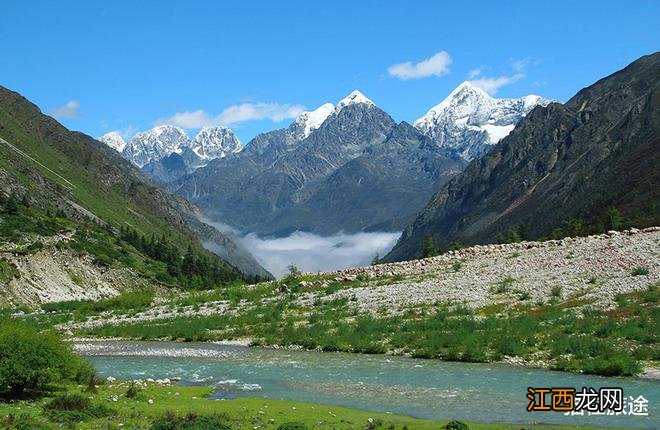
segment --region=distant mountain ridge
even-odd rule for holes
[[[473,160],[462,173],[441,187],[413,222],[405,229],[401,238],[385,259],[391,261],[414,258],[419,255],[422,240],[428,235],[443,246],[455,241],[465,244],[493,242],[497,236],[513,228],[524,230],[529,238],[537,238],[548,234],[573,218],[599,224],[610,208],[616,208],[628,225],[643,227],[660,224],[660,59],[660,52],[640,58],[623,69],[580,91],[565,104],[553,103],[535,108],[483,158]]]
[[[182,128],[171,125],[161,125],[144,132],[137,133],[127,143],[118,131],[109,132],[97,139],[119,152],[122,156],[140,168],[149,176],[161,182],[168,182],[204,166],[211,160],[242,151],[244,146],[228,127],[204,127],[196,135],[194,139],[190,139]]]

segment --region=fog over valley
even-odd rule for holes
[[[240,238],[240,242],[248,249],[263,266],[275,276],[279,278],[286,274],[288,265],[294,264],[302,271],[310,272],[329,271],[344,268],[368,265],[376,254],[382,257],[393,247],[401,233],[383,232],[376,232],[349,234],[340,233],[332,236],[321,236],[310,233],[296,231],[287,237],[279,238],[261,238],[254,234],[249,234]]]

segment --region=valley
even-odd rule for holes
[[[300,14],[283,2],[275,14],[262,4],[244,16],[262,16],[227,38],[207,38],[241,20],[231,13],[240,3],[197,14],[212,3],[178,10],[182,16],[195,9],[195,22],[212,17],[201,43],[180,48],[179,40],[168,40],[166,56],[149,46],[148,62],[126,67],[127,44],[105,56],[107,37],[145,39],[162,31],[155,7],[135,26],[122,8],[121,20],[132,32],[98,31],[113,2],[93,16],[81,8],[70,16],[87,16],[84,35],[52,45],[67,48],[90,35],[94,50],[104,57],[81,65],[73,54],[46,57],[67,70],[67,77],[22,80],[24,76],[59,70],[47,63],[9,75],[45,110],[15,91],[0,85],[0,427],[11,430],[96,429],[203,430],[351,430],[468,429],[656,428],[660,382],[660,53],[650,49],[620,56],[623,39],[610,43],[602,61],[564,58],[572,53],[596,49],[593,36],[556,43],[562,32],[545,32],[527,52],[563,48],[547,58],[511,57],[497,72],[484,63],[490,56],[470,54],[494,25],[470,26],[461,57],[438,49],[427,59],[394,63],[391,56],[405,46],[405,58],[424,40],[437,44],[442,32],[460,20],[433,20],[432,31],[411,44],[398,23],[420,33],[418,22],[447,6],[425,5],[415,17],[391,15],[392,7],[372,8],[390,15],[391,39],[346,15],[333,21],[332,34],[322,25],[278,43],[304,59],[295,63],[272,49],[257,59],[256,52],[278,36],[287,20]],[[554,70],[552,83],[535,76],[544,61]],[[167,27],[167,38],[196,39],[196,27],[181,34]],[[518,36],[502,45],[514,50],[535,38]],[[68,21],[52,10],[43,28]],[[189,52],[194,65],[172,60],[172,53]],[[293,19],[286,28],[293,33],[306,21]],[[247,44],[232,57],[239,33]],[[529,26],[523,19],[497,31]],[[62,93],[80,94],[61,104]],[[378,70],[363,74],[369,63],[378,64]],[[259,32],[276,21],[277,31]]]

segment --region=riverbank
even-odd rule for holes
[[[18,401],[11,403],[0,403],[0,426],[11,429],[25,428],[49,430],[72,424],[75,428],[83,430],[115,428],[138,429],[149,429],[156,421],[163,421],[164,417],[179,417],[192,423],[206,417],[215,417],[229,429],[270,429],[295,428],[299,430],[310,429],[393,429],[426,430],[444,428],[450,420],[427,420],[392,414],[371,412],[347,408],[309,403],[255,398],[244,398],[232,400],[209,399],[212,390],[207,387],[188,387],[152,382],[139,383],[134,393],[127,397],[132,382],[112,380],[98,387],[95,392],[86,392],[83,386],[65,386],[59,393],[81,393],[96,407],[101,404],[109,416],[86,419],[72,423],[66,420],[67,414],[54,415],[45,411],[41,404],[49,402],[50,398]],[[484,429],[507,430],[520,429],[520,424],[481,423],[465,422],[469,429],[479,430]],[[547,424],[528,424],[525,428],[541,430],[578,428],[586,430],[604,428],[595,427]],[[297,427],[285,427],[288,422],[291,426],[295,423]],[[198,427],[206,429],[222,427]]]
[[[83,355],[95,355],[99,349],[93,345],[108,342],[131,342],[137,340],[129,337],[71,337],[64,340],[73,345],[73,350],[77,353]],[[280,345],[276,344],[257,346],[253,346],[254,340],[250,338],[243,339],[228,339],[204,342],[213,345],[233,346],[291,351],[323,352],[322,348],[307,349],[299,345]],[[165,348],[155,352],[132,353],[136,356],[152,356],[176,358],[194,358],[219,356],[214,353],[201,353],[197,349],[179,348],[175,350],[169,350]],[[544,369],[551,370],[552,368],[547,362],[526,360],[515,356],[505,356],[501,360],[490,363],[495,364],[532,369]],[[660,363],[656,361],[642,363],[642,372],[634,377],[660,381]],[[390,352],[385,354],[389,356],[399,356],[405,358],[413,358],[412,354],[394,354]],[[153,342],[169,343],[172,339],[153,339]],[[104,350],[102,354],[108,354],[108,350]],[[118,356],[126,352],[116,352]]]

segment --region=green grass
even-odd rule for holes
[[[144,290],[142,291],[133,291],[121,293],[120,295],[111,298],[94,301],[90,300],[68,301],[42,304],[41,307],[45,312],[69,312],[78,317],[92,315],[107,311],[114,311],[118,313],[133,311],[135,312],[144,310],[152,303],[154,296],[154,291]]]
[[[353,430],[362,429],[435,430],[443,428],[450,420],[437,420],[419,419],[400,415],[366,411],[341,407],[290,401],[253,398],[242,398],[231,400],[211,400],[206,398],[212,391],[207,387],[161,386],[150,384],[134,398],[127,398],[125,394],[130,382],[119,381],[113,385],[102,385],[97,393],[84,393],[79,401],[94,406],[103,405],[114,412],[111,416],[91,416],[87,414],[75,428],[82,430],[116,428],[118,423],[123,423],[123,428],[132,429],[149,428],[151,424],[169,414],[185,419],[191,419],[195,417],[210,418],[201,421],[212,421],[211,417],[216,417],[215,423],[226,423],[232,428],[257,428],[275,430],[286,423],[299,423],[311,429],[339,429]],[[16,422],[22,414],[22,420],[30,425],[22,428],[50,430],[60,428],[59,424],[50,419],[49,408],[40,402],[20,401],[13,403],[0,403],[0,427],[10,428],[11,418]],[[480,423],[466,422],[470,429],[512,430],[521,428],[520,424]],[[60,395],[75,400],[82,392],[82,387],[66,386]],[[557,425],[526,424],[525,428],[542,430],[574,428],[570,426]],[[70,405],[67,401],[66,406],[76,410],[80,402]],[[115,403],[105,400],[114,396],[118,398]],[[52,400],[44,399],[48,406]],[[579,427],[586,430],[592,427]],[[154,402],[149,405],[149,398]]]

